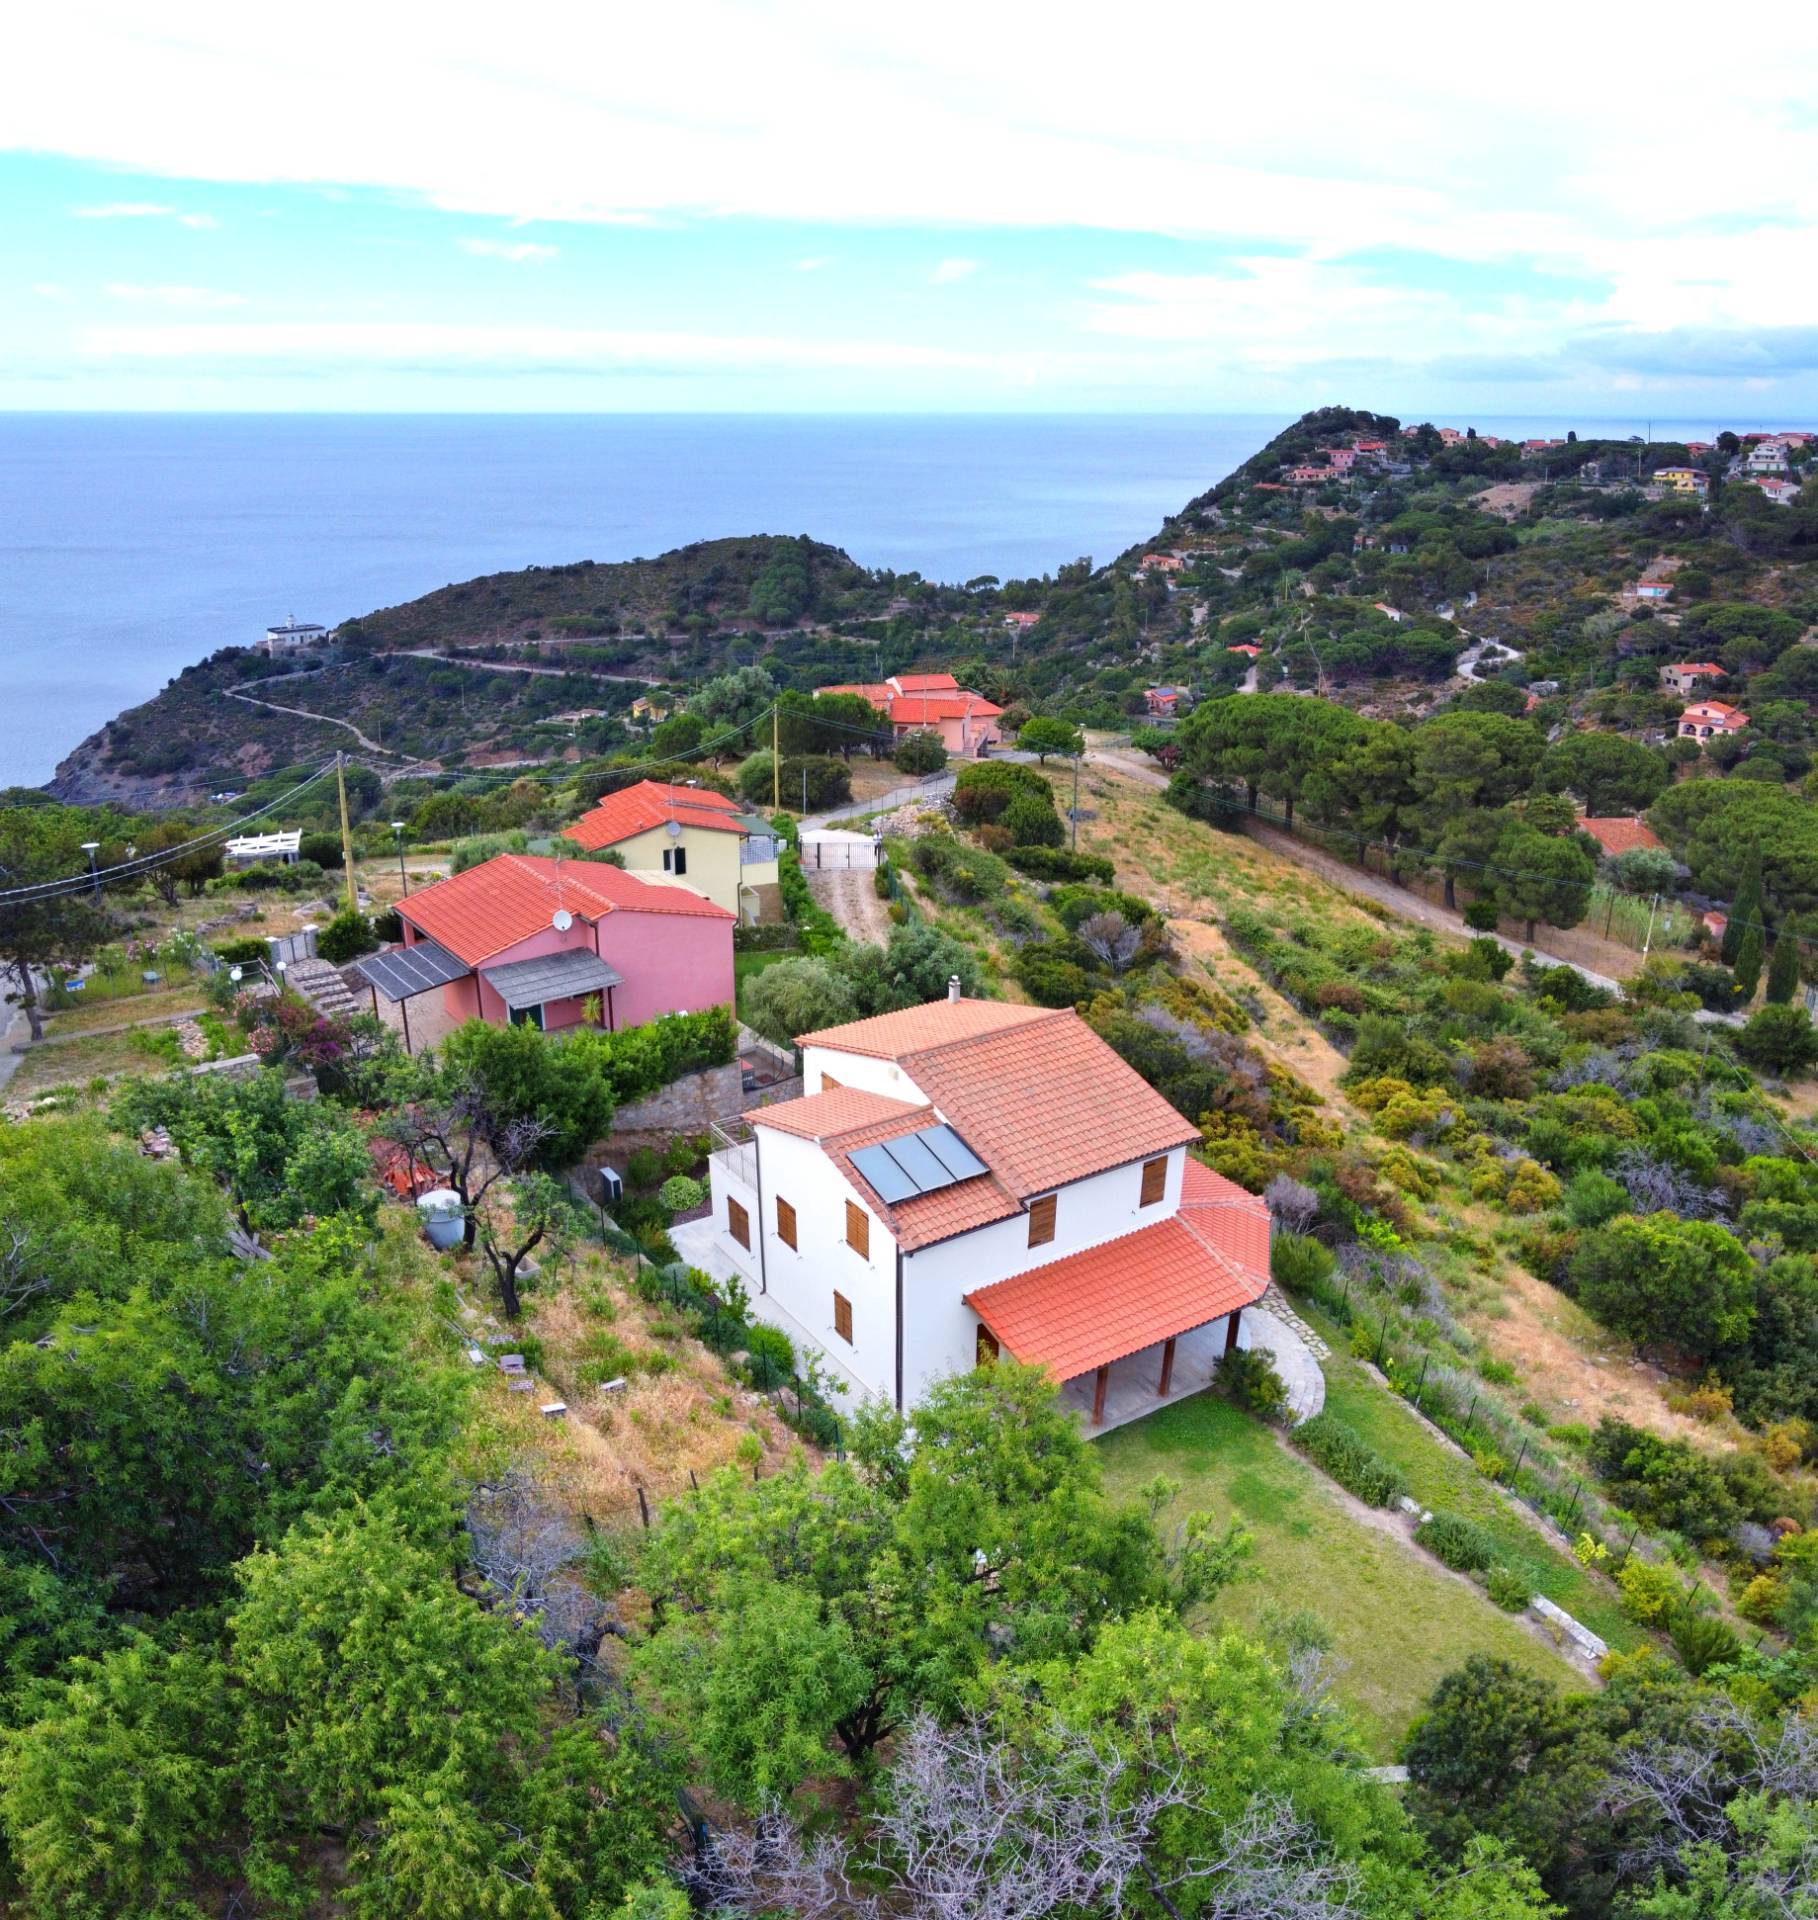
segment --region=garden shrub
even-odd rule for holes
[[[1368,1504],[1379,1507],[1391,1506],[1408,1491],[1401,1471],[1382,1459],[1353,1429],[1329,1412],[1321,1412],[1293,1429],[1292,1442],[1343,1487]]]
[[[1486,1582],[1488,1597],[1502,1610],[1512,1613],[1522,1612],[1529,1606],[1532,1596],[1528,1583],[1518,1572],[1506,1566],[1498,1565],[1489,1569]]]
[[[779,1328],[761,1322],[751,1325],[744,1338],[753,1382],[765,1391],[794,1376],[797,1362],[795,1350],[789,1336]]]
[[[1718,1616],[1682,1610],[1672,1623],[1670,1633],[1675,1652],[1694,1678],[1702,1677],[1711,1667],[1730,1664],[1740,1657],[1743,1645],[1734,1630]]]
[[[317,956],[335,966],[343,965],[362,955],[376,950],[379,942],[366,917],[354,908],[343,908],[318,931]]]
[[[661,1205],[672,1215],[686,1212],[700,1205],[705,1197],[705,1190],[701,1183],[685,1174],[676,1174],[665,1180],[659,1190],[657,1197]]]
[[[216,943],[211,947],[215,957],[225,966],[263,965],[268,960],[269,950],[265,939],[255,936],[247,936]]]
[[[1630,1555],[1616,1573],[1621,1608],[1626,1617],[1644,1626],[1656,1626],[1665,1622],[1680,1606],[1683,1600],[1683,1586],[1677,1571],[1669,1566],[1652,1564]]]
[[[1049,881],[1083,881],[1109,884],[1115,880],[1115,865],[1110,859],[1061,848],[1030,845],[1015,847],[1005,856],[1011,865],[1029,876]]]
[[[1323,1243],[1305,1234],[1284,1233],[1276,1235],[1270,1250],[1271,1276],[1277,1284],[1289,1290],[1311,1295],[1331,1278],[1336,1264],[1334,1255]]]
[[[1444,1512],[1434,1512],[1416,1528],[1416,1539],[1447,1566],[1463,1572],[1487,1572],[1500,1563],[1494,1541],[1481,1526],[1465,1517]]]
[[[1087,997],[1091,988],[1090,977],[1075,957],[1071,943],[1049,942],[1032,942],[1019,950],[1012,965],[1012,973],[1037,1004],[1046,1007],[1072,1007]]]
[[[1214,1379],[1219,1390],[1239,1406],[1265,1420],[1273,1421],[1285,1418],[1287,1405],[1286,1385],[1266,1352],[1255,1348],[1240,1348],[1223,1357]]]

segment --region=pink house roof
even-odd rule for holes
[[[903,693],[889,700],[889,718],[896,724],[923,725],[944,720],[965,718],[988,719],[999,716],[1004,709],[981,697],[970,693]]]
[[[1615,816],[1597,817],[1585,816],[1578,823],[1579,828],[1596,840],[1606,855],[1611,857],[1637,849],[1659,849],[1663,843],[1638,816]]]
[[[1706,662],[1692,663],[1680,662],[1669,664],[1665,671],[1681,674],[1719,676],[1723,675],[1725,670],[1718,663]]]
[[[610,866],[507,853],[412,894],[398,905],[401,918],[473,967],[549,928],[558,908],[593,922],[620,911],[731,921],[732,913],[684,887],[657,884]]]
[[[611,846],[674,820],[682,825],[739,834],[748,832],[738,819],[739,804],[731,798],[711,791],[644,780],[615,794],[604,796],[596,806],[563,830],[564,836],[589,851]]]

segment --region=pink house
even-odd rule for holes
[[[610,1030],[644,1023],[658,1016],[733,1003],[732,914],[683,885],[605,865],[507,853],[412,894],[399,904],[405,943],[356,963],[370,987],[393,1003],[405,1003],[404,1030],[409,1045],[409,999],[439,989],[442,1019],[432,1023],[438,1032],[473,1017],[554,1031],[583,1022],[589,1002],[597,1002],[599,1023]]]
[[[1004,709],[974,692],[961,688],[951,673],[901,673],[882,683],[851,683],[818,687],[816,694],[858,694],[887,716],[897,741],[916,731],[937,733],[951,755],[973,758],[1002,741],[996,722]]]

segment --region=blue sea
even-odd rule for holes
[[[844,548],[857,562],[949,581],[1042,574],[1084,554],[1103,561],[1154,530],[1164,515],[1216,482],[1286,424],[1286,416],[342,416],[0,414],[0,785],[42,783],[77,741],[217,647],[251,642],[284,616],[331,624],[485,572],[588,558],[608,563],[726,534],[806,533]],[[1640,431],[1635,423],[1477,420],[1483,432]]]

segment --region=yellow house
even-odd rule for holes
[[[742,922],[756,923],[767,901],[763,890],[778,888],[777,844],[767,822],[744,812],[736,801],[712,791],[645,780],[607,797],[565,829],[563,836],[589,852],[610,848],[621,854],[627,871],[685,886],[736,915]]]
[[[1669,467],[1656,470],[1652,477],[1655,482],[1676,492],[1701,495],[1708,492],[1709,483],[1708,478],[1702,471],[1688,467]]]

